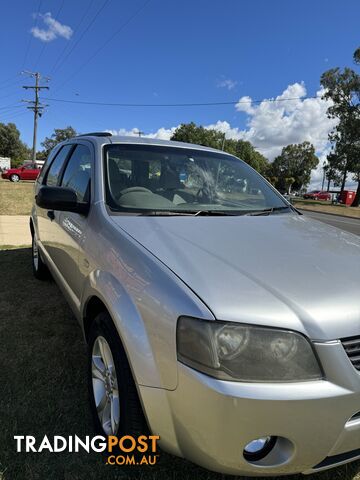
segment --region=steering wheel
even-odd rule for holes
[[[131,187],[123,189],[120,193],[123,195],[127,193],[136,192],[143,192],[152,193],[151,190],[150,190],[147,188],[139,186],[134,186],[136,187]]]

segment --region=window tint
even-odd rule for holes
[[[65,169],[61,185],[64,187],[71,188],[76,192],[78,202],[89,201],[91,170],[91,154],[89,148],[83,145],[78,145],[71,156]]]
[[[65,145],[65,146],[61,148],[61,149],[53,161],[48,172],[46,181],[46,185],[52,186],[56,186],[58,182],[59,175],[65,160],[70,150],[73,146],[74,145]]]

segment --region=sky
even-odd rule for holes
[[[327,135],[335,123],[325,115],[329,104],[321,98],[320,75],[329,68],[350,66],[356,69],[352,62],[352,54],[360,44],[360,2],[356,0],[238,0],[78,0],[13,0],[9,2],[3,1],[0,23],[1,50],[0,89],[0,122],[15,122],[23,140],[31,147],[33,127],[32,113],[21,100],[31,100],[34,93],[21,87],[33,84],[33,78],[19,74],[23,70],[42,73],[42,86],[48,86],[50,90],[42,90],[40,97],[47,106],[39,121],[38,138],[39,143],[55,129],[71,125],[79,132],[108,130],[132,135],[140,129],[146,135],[168,139],[176,126],[190,121],[225,132],[227,138],[242,138],[249,141],[263,154],[271,160],[288,144],[312,141],[321,160],[317,171],[313,171],[311,187],[321,187],[322,165],[329,150]],[[189,103],[234,102],[228,105],[166,107],[162,106],[145,106],[127,107],[65,103],[57,100],[79,102],[122,103],[154,105]]]

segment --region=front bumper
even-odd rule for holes
[[[326,380],[288,384],[259,384],[219,381],[179,364],[179,377],[177,389],[172,391],[139,386],[142,400],[151,430],[160,436],[160,444],[165,450],[188,459],[208,469],[228,474],[261,476],[300,473],[311,473],[360,458],[360,417],[354,416],[360,412],[360,375],[351,364],[340,342],[314,344],[326,374]],[[258,462],[250,463],[243,458],[243,448],[252,440],[269,435],[278,436],[278,441],[268,456]]]

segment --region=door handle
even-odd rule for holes
[[[53,210],[49,210],[47,213],[48,218],[51,220],[51,221],[55,219],[55,214]]]

